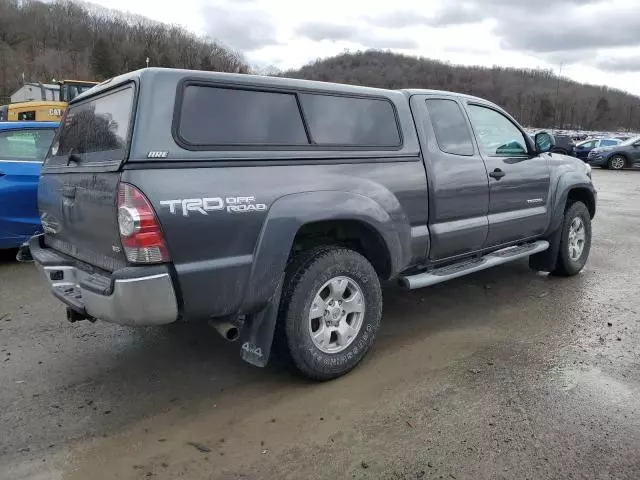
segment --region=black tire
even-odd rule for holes
[[[373,267],[365,257],[350,249],[336,246],[325,246],[298,253],[288,265],[279,310],[274,347],[277,355],[298,373],[315,380],[329,380],[345,374],[354,368],[362,359],[373,345],[380,322],[382,307],[382,294],[378,277]],[[354,280],[361,291],[365,306],[360,329],[345,349],[337,353],[325,353],[312,340],[309,324],[309,312],[315,297],[325,283],[336,277],[343,276]]]
[[[591,218],[587,207],[581,202],[574,202],[566,210],[562,227],[558,256],[555,268],[551,273],[557,276],[573,276],[579,273],[585,266],[590,250],[592,234],[591,223]],[[580,257],[574,260],[570,255],[570,247],[569,234],[573,220],[579,218],[582,222],[585,233],[584,245]]]
[[[609,169],[616,170],[620,170],[624,169],[627,165],[627,159],[622,155],[613,155],[607,162],[607,166]]]
[[[568,155],[568,151],[562,148],[553,148],[551,151],[551,153],[561,154],[566,155]]]

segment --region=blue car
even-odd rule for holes
[[[604,138],[602,139],[594,139],[581,142],[576,145],[575,150],[575,156],[581,159],[586,161],[589,156],[589,154],[593,149],[605,147],[609,147],[617,145],[623,141],[616,138]]]
[[[37,189],[41,166],[58,127],[59,122],[0,122],[0,249],[18,248],[33,235],[42,232],[37,205]]]

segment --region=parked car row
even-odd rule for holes
[[[592,138],[575,143],[573,136],[566,134],[554,134],[555,144],[551,151],[555,153],[572,156],[576,157],[594,166],[598,166],[608,169],[618,170],[640,166],[640,136],[636,136],[628,138],[623,136],[617,136],[597,138]],[[529,133],[530,137],[534,139],[534,133]]]
[[[595,148],[589,152],[587,160],[589,164],[615,170],[620,170],[625,168],[636,167],[640,167],[640,135],[614,145],[606,145]]]
[[[575,146],[574,153],[575,156],[584,160],[588,158],[589,153],[594,149],[614,146],[622,143],[622,140],[614,138],[604,138],[602,139],[596,139],[588,140],[580,142]]]
[[[588,131],[580,130],[582,131],[563,130],[559,129],[552,132],[554,135],[567,136],[571,137],[575,143],[590,140],[597,140],[607,138],[617,139],[621,141],[625,141],[633,137],[640,135],[640,132],[614,132],[592,131]],[[529,129],[528,132],[534,133],[541,129]]]

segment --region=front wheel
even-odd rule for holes
[[[555,268],[551,273],[559,276],[572,276],[577,274],[584,268],[590,251],[592,230],[591,227],[591,218],[587,207],[581,202],[575,202],[567,209],[562,227],[559,252],[557,262]]]
[[[328,380],[345,374],[359,363],[373,344],[380,322],[382,303],[382,294],[377,274],[366,258],[352,250],[340,247],[321,247],[298,254],[288,266],[279,313],[275,342],[276,350],[283,359],[303,375],[316,380]]]
[[[626,158],[621,155],[615,155],[610,158],[608,162],[608,166],[610,169],[617,170],[622,170],[626,165]]]

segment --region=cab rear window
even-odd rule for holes
[[[133,107],[134,91],[133,85],[90,98],[83,102],[70,105],[51,149],[50,155],[47,159],[46,165],[88,164],[105,164],[118,163],[125,159],[130,131]]]

